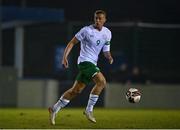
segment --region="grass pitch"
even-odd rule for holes
[[[108,129],[112,128],[117,129],[159,129],[163,128],[164,129],[179,129],[180,127],[180,110],[162,110],[138,109],[112,109],[96,108],[94,112],[97,122],[98,123],[94,124],[88,121],[83,114],[82,115],[84,109],[78,108],[80,109],[74,109],[66,108],[59,112],[57,117],[56,120],[56,125],[54,126],[50,125],[49,122],[49,117],[48,110],[44,109],[0,109],[0,129],[8,128],[11,129],[23,129],[21,128],[28,129],[67,129],[65,128],[72,129]]]

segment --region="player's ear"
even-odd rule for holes
[[[107,20],[105,16],[104,18],[104,22],[108,21]]]

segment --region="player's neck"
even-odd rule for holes
[[[104,26],[99,27],[94,24],[93,27],[99,31],[101,31],[103,27]]]

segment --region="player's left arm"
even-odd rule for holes
[[[107,35],[106,39],[107,38],[105,43],[103,47],[103,53],[106,59],[108,59],[109,63],[112,64],[113,62],[113,58],[110,51],[110,44],[112,35],[110,29],[108,32],[107,30],[106,37]]]
[[[103,53],[106,59],[107,58],[108,59],[110,64],[114,63],[113,62],[113,58],[110,51],[107,51],[103,52]]]

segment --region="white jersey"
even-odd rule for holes
[[[96,65],[97,65],[98,56],[100,52],[102,49],[103,47],[103,52],[110,51],[110,46],[111,36],[111,31],[107,28],[103,26],[102,30],[100,31],[96,29],[95,29],[93,25],[89,25],[91,26],[86,26],[81,29],[75,36],[81,43],[81,47],[80,54],[78,58],[78,65],[81,62],[88,61]]]

